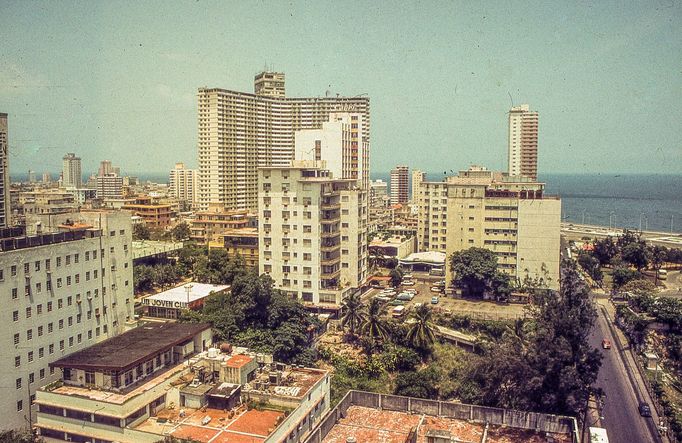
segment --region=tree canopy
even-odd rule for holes
[[[468,248],[470,249],[454,252],[450,259],[450,267],[454,274],[454,283],[465,290],[467,294],[474,296],[482,296],[488,293],[494,293],[498,299],[506,299],[511,292],[511,281],[508,275],[497,269],[497,257],[494,252],[483,248]]]

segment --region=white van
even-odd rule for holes
[[[395,308],[394,306],[392,313],[392,317],[397,318],[402,317],[405,311],[405,306],[396,306]]]

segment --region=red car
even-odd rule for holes
[[[603,349],[611,349],[611,345],[612,347],[610,340],[606,339],[603,339],[602,341],[602,345]]]

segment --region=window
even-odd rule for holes
[[[89,372],[85,372],[85,383],[88,384],[95,384],[95,376],[94,372],[91,372],[87,371]]]
[[[20,400],[18,401],[17,402],[17,411],[22,411],[23,409],[23,402],[24,401]]]
[[[45,369],[43,368],[44,369],[40,369],[39,374],[39,376],[41,380],[45,378]]]
[[[75,282],[77,285],[80,281],[80,276],[81,275],[77,274],[75,276]]]
[[[62,263],[62,259],[61,257],[57,257],[56,266],[59,267],[60,267]]]
[[[57,278],[57,288],[61,288],[62,286],[62,278]]]
[[[43,358],[44,356],[44,347],[40,347],[42,348],[39,348],[39,358]]]
[[[34,383],[35,379],[34,373],[29,373],[28,380],[29,384],[30,384]]]
[[[42,283],[38,282],[37,284],[36,282],[36,291],[37,293],[41,293],[42,291]]]
[[[14,311],[13,314],[13,321],[15,321],[15,322],[19,320],[19,313],[18,311]]]
[[[64,320],[62,319],[60,319],[58,325],[59,323],[59,329],[63,329],[64,325]]]
[[[74,263],[79,263],[79,254],[75,254],[74,257]]]
[[[46,289],[47,291],[51,291],[52,289],[52,285],[50,280],[47,280],[46,283]]]
[[[29,273],[29,263],[24,263],[24,273]]]
[[[52,333],[53,331],[53,323],[51,322],[49,323],[48,324],[48,333]]]
[[[37,333],[39,337],[43,335],[43,326],[41,325],[42,326],[38,326],[37,331]]]
[[[27,339],[28,340],[32,340],[33,336],[33,332],[32,329],[28,329],[26,333]]]
[[[71,337],[69,337],[69,347],[72,347],[74,343],[74,339],[73,336]]]
[[[65,344],[64,340],[60,340],[59,344],[60,348],[60,350],[64,350],[65,348]]]
[[[31,307],[27,307],[26,310],[26,318],[31,318],[32,314],[32,309]]]
[[[11,276],[16,276],[17,274],[17,269],[16,265],[12,265],[11,268]]]
[[[71,261],[71,257],[70,255],[66,255],[65,259],[65,263],[66,265],[70,265]]]
[[[90,253],[91,252],[87,251],[85,253],[85,261],[88,261],[90,258]]]
[[[49,344],[48,348],[48,352],[49,354],[53,354],[54,352],[54,344]]]
[[[71,317],[68,317],[68,322],[67,322],[69,327],[73,325],[73,317],[69,316]]]
[[[48,301],[47,304],[47,311],[50,312],[52,311],[52,301]]]
[[[67,286],[70,286],[71,284],[71,280],[72,280],[71,276],[67,276],[66,281]]]
[[[34,358],[32,357],[34,357],[34,353],[33,351],[29,351],[28,354],[28,362],[32,362]]]
[[[12,296],[12,299],[17,299],[18,297],[18,289],[16,288],[12,288],[11,292]]]
[[[63,308],[63,299],[58,299],[58,309],[59,309]]]
[[[15,356],[15,367],[19,367],[21,364],[21,357],[19,356]]]
[[[21,389],[22,385],[22,380],[21,378],[17,378],[15,384],[16,382],[16,389]]]
[[[15,333],[14,336],[14,345],[18,345],[20,341],[20,335],[19,333]]]

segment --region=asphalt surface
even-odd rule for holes
[[[606,395],[602,412],[602,427],[606,428],[610,443],[647,443],[660,441],[654,436],[655,430],[651,418],[641,417],[638,410],[639,400],[642,396],[638,389],[633,387],[618,349],[616,339],[612,336],[602,312],[600,312],[590,338],[590,344],[600,350],[604,356],[595,387],[601,387]],[[607,350],[602,349],[602,341],[605,337],[612,342],[612,348]]]

